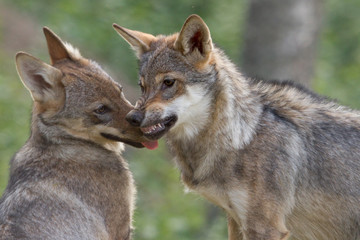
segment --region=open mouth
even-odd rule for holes
[[[131,141],[127,139],[120,138],[114,135],[105,133],[101,133],[102,136],[108,139],[115,141],[123,142],[124,143],[132,146],[138,148],[143,148],[144,146],[143,144],[136,142]]]
[[[161,138],[175,123],[177,120],[177,116],[173,115],[171,116],[170,116],[161,121],[149,126],[143,127],[141,127],[141,131],[145,134],[143,135],[148,138],[153,140]]]

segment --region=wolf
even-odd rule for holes
[[[51,239],[55,240],[74,239],[117,239],[126,240],[131,238],[132,218],[136,191],[132,175],[126,161],[120,156],[125,144],[116,141],[124,142],[135,147],[143,147],[141,142],[146,140],[139,129],[130,125],[125,119],[126,114],[134,108],[125,98],[121,85],[114,81],[96,62],[82,57],[78,50],[63,41],[46,26],[43,30],[46,38],[51,61],[50,65],[24,52],[19,52],[16,56],[17,70],[23,83],[29,91],[33,100],[31,135],[25,144],[11,160],[9,181],[7,187],[0,200],[0,239]]]
[[[284,240],[288,239],[305,240],[360,240],[360,112],[348,108],[290,82],[256,80],[245,77],[221,50],[214,45],[208,27],[198,15],[191,15],[185,22],[180,32],[167,36],[162,35],[156,36],[114,25],[115,30],[131,45],[139,59],[139,83],[142,93],[134,108],[126,117],[130,124],[140,127],[147,138],[158,139],[165,135],[169,147],[174,156],[175,162],[181,173],[182,182],[191,190],[196,192],[223,209],[228,215],[228,239],[261,240]]]

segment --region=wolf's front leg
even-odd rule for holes
[[[240,230],[241,228],[237,223],[232,217],[228,215],[228,240],[244,240],[243,235]]]

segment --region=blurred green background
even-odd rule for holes
[[[46,44],[42,32],[42,26],[48,26],[64,40],[69,42],[79,49],[83,56],[96,60],[115,79],[123,85],[127,96],[133,103],[140,93],[137,87],[137,65],[136,58],[126,42],[120,38],[111,26],[114,22],[125,27],[155,34],[169,34],[179,31],[186,18],[193,13],[199,14],[209,26],[213,41],[224,50],[235,63],[240,64],[243,44],[242,39],[248,1],[225,0],[221,1],[209,0],[192,1],[188,0],[169,1],[161,0],[144,1],[136,0],[108,0],[100,1],[62,0],[56,1],[38,0],[34,1],[18,0],[1,0],[0,5],[0,193],[5,189],[8,177],[8,163],[14,153],[22,146],[29,136],[31,101],[30,95],[22,85],[16,72],[14,57],[17,51],[25,51],[49,63]],[[179,173],[172,162],[164,142],[160,141],[160,148],[154,151],[134,149],[128,146],[125,155],[129,162],[136,181],[138,190],[137,209],[135,213],[135,239],[227,239],[225,215],[193,193],[186,193],[180,181]],[[315,68],[315,74],[312,84],[314,90],[319,93],[336,99],[342,103],[358,109],[360,105],[360,63],[360,0],[325,0],[323,27],[319,42]]]

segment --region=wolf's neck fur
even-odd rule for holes
[[[183,174],[191,176],[192,179],[205,177],[204,175],[210,174],[215,165],[222,164],[218,161],[223,161],[223,157],[231,150],[239,150],[251,142],[255,133],[255,129],[258,123],[262,109],[261,105],[257,96],[253,94],[250,86],[244,77],[237,71],[235,66],[230,61],[220,50],[214,49],[213,53],[216,81],[212,90],[204,97],[210,99],[211,104],[202,110],[203,116],[208,116],[201,129],[198,129],[198,134],[190,138],[187,137],[177,138],[176,134],[168,133],[167,137],[170,148],[174,153],[176,157],[176,161]]]
[[[254,94],[248,82],[239,72],[234,65],[224,54],[221,50],[215,49],[213,51],[215,62],[215,67],[218,73],[216,84],[217,93],[213,96],[215,100],[213,106],[210,106],[213,108],[211,120],[213,127],[213,134],[217,133],[227,138],[231,141],[228,147],[236,149],[240,149],[250,143],[254,135],[256,126],[257,126],[262,109],[258,96]]]
[[[97,145],[106,149],[112,151],[117,154],[121,154],[123,150],[123,143],[112,141],[105,140],[101,143],[92,141],[91,139],[87,139],[83,137],[69,134],[68,132],[64,130],[64,126],[61,126],[61,123],[55,118],[46,118],[39,114],[33,113],[32,119],[31,130],[31,141],[38,146],[48,146],[54,144],[58,145],[65,144],[77,144],[81,143],[83,145]]]

